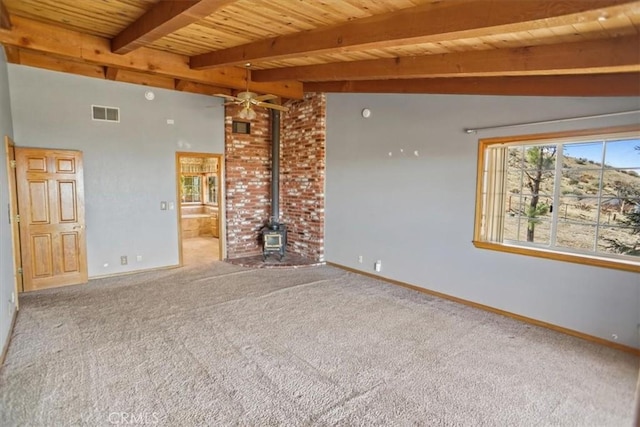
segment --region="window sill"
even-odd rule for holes
[[[559,261],[569,262],[592,266],[640,273],[640,264],[636,262],[621,260],[617,260],[592,256],[567,253],[528,247],[513,246],[496,243],[473,240],[473,243],[476,248],[493,250],[503,252],[542,258]]]

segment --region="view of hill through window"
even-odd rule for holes
[[[550,247],[571,252],[595,252],[599,254],[618,254],[623,256],[640,257],[640,139],[617,139],[586,142],[537,145],[512,145],[507,148],[506,195],[504,202],[506,213],[502,238],[504,242]]]

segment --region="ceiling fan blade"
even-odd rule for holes
[[[289,108],[277,104],[262,102],[257,102],[256,105],[263,107],[274,109],[281,111],[288,112],[289,110]]]
[[[226,106],[235,105],[239,105],[242,103],[238,101],[229,101],[231,102],[227,102],[222,105]]]
[[[229,100],[237,101],[241,99],[238,98],[230,95],[222,94],[214,94],[211,96],[221,97],[226,99]]]
[[[257,101],[265,101],[277,99],[278,97],[277,95],[269,94],[265,94],[263,95],[257,96],[252,99],[255,99]]]

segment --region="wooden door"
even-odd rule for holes
[[[18,185],[18,198],[24,291],[28,291],[87,282],[87,274],[82,153],[77,151],[36,149],[16,147],[16,166]]]
[[[9,211],[11,227],[11,235],[13,251],[14,267],[14,279],[15,287],[16,309],[18,306],[17,297],[18,293],[23,291],[21,259],[21,253],[19,237],[19,224],[17,220],[19,214],[18,210],[17,193],[16,168],[15,151],[15,143],[7,136],[5,136],[5,148],[7,161],[9,204]]]

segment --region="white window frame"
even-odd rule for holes
[[[513,241],[504,241],[501,236],[505,212],[506,178],[502,180],[498,173],[488,174],[485,181],[485,170],[490,169],[496,172],[507,159],[500,157],[500,150],[488,150],[488,148],[497,145],[506,147],[511,146],[556,144],[563,143],[575,143],[606,139],[631,137],[636,138],[640,136],[640,126],[621,126],[623,127],[592,129],[586,130],[505,137],[479,139],[478,151],[475,222],[473,244],[479,248],[577,263],[636,272],[640,272],[640,261],[638,257],[621,255],[584,252],[556,246],[545,246],[531,242]],[[556,157],[555,174],[556,178],[562,176],[562,152]],[[553,206],[559,206],[560,191],[553,191]],[[552,223],[557,224],[559,210],[557,207],[552,214]],[[555,242],[555,227],[551,227],[551,242]],[[494,191],[484,191],[486,187],[492,187]],[[492,239],[486,236],[491,233]]]

